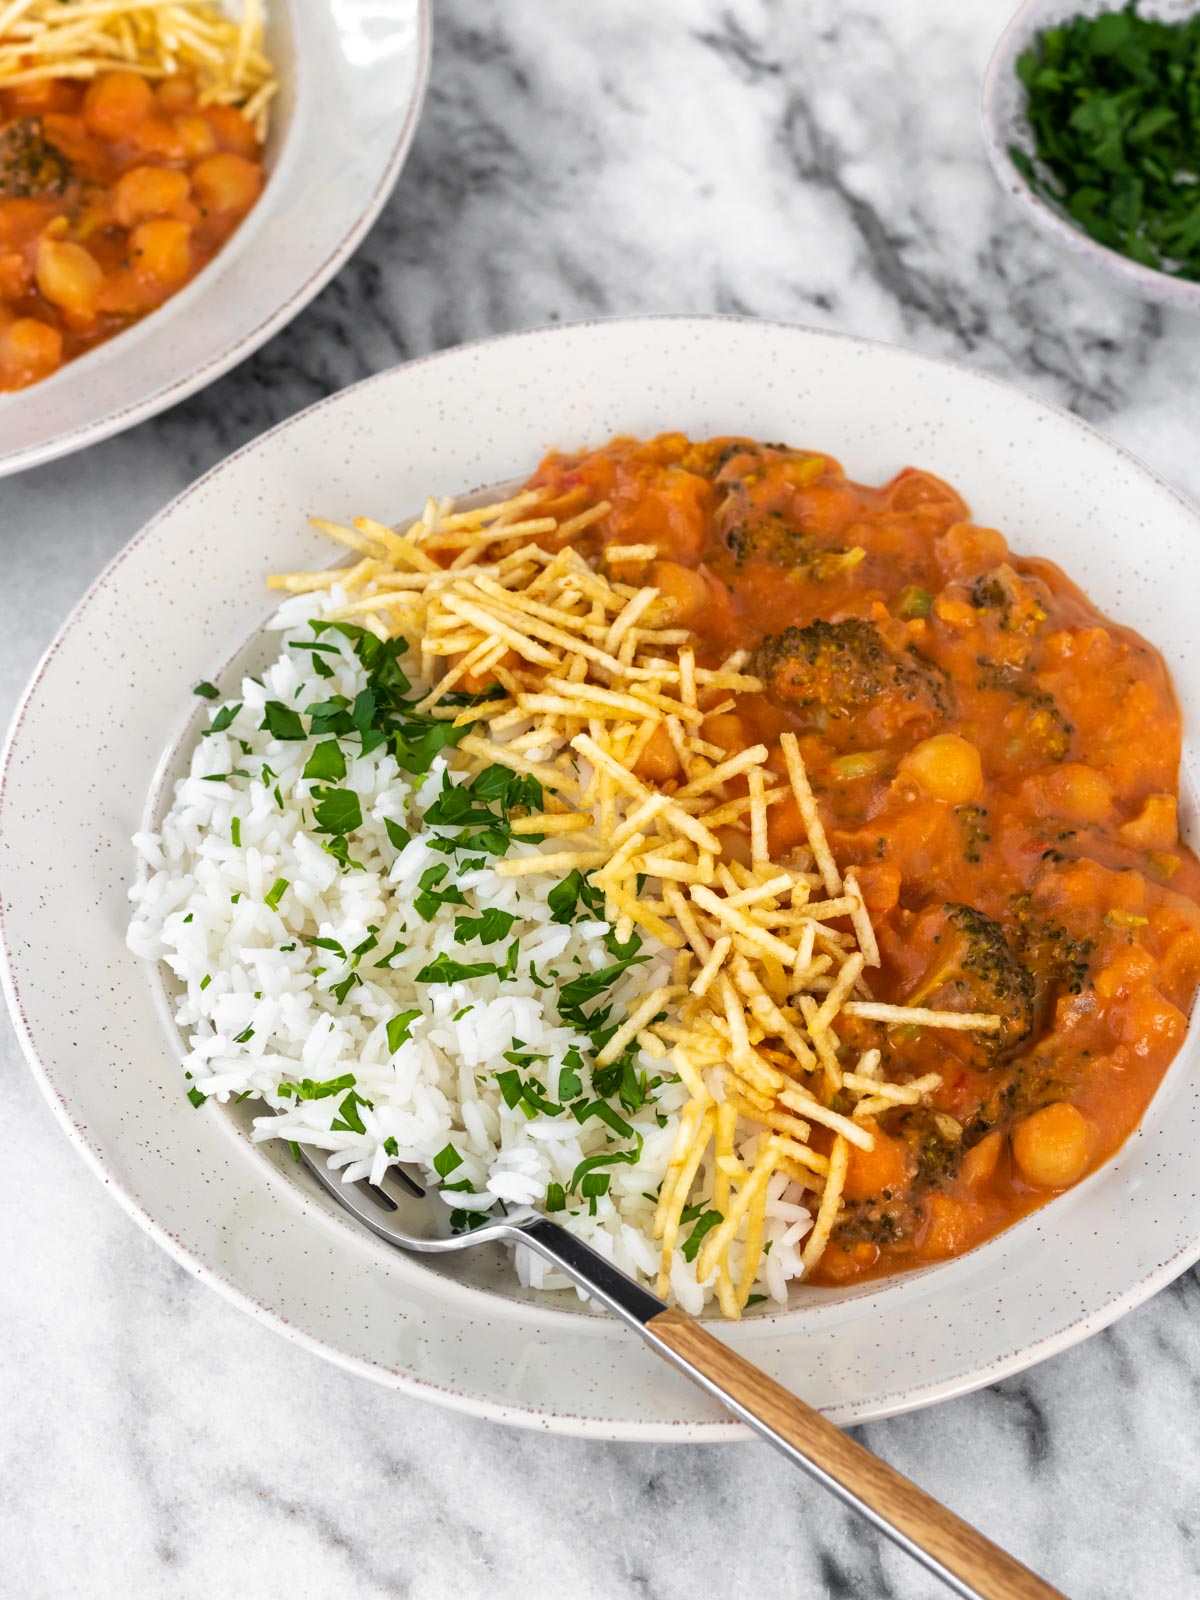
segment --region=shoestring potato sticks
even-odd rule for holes
[[[184,73],[196,82],[200,105],[224,104],[239,107],[262,141],[266,135],[270,103],[278,92],[278,80],[264,49],[262,0],[244,0],[236,18],[211,0],[8,0],[0,0],[0,90],[48,78],[92,80],[100,72],[121,68],[156,80]]]
[[[653,545],[609,546],[605,571],[594,570],[570,541],[610,509],[605,502],[564,520],[546,491],[532,490],[478,509],[456,512],[450,500],[429,500],[421,518],[402,533],[364,517],[347,526],[316,524],[358,558],[348,567],[276,575],[271,586],[294,594],[337,586],[345,600],[330,616],[366,625],[382,638],[403,636],[435,686],[422,707],[462,723],[480,716],[445,703],[448,695],[495,685],[503,693],[487,710],[488,732],[467,734],[458,750],[476,768],[495,763],[538,778],[545,791],[545,814],[521,819],[516,831],[561,837],[561,851],[506,857],[496,871],[514,878],[579,870],[601,894],[619,940],[638,929],[675,952],[672,979],[632,1010],[602,1053],[611,1061],[633,1040],[679,1076],[688,1091],[652,1225],[660,1253],[658,1293],[667,1295],[685,1207],[701,1192],[714,1215],[696,1258],[697,1278],[712,1282],[723,1314],[740,1317],[760,1271],[769,1182],[777,1172],[800,1189],[813,1218],[801,1256],[807,1273],[819,1262],[839,1215],[850,1147],[872,1149],[871,1115],[895,1106],[922,1104],[941,1081],[935,1072],[902,1084],[884,1078],[879,1049],[866,1050],[849,1070],[837,1054],[839,1016],[987,1033],[1002,1026],[998,1015],[907,1008],[875,1002],[868,980],[880,954],[855,873],[841,873],[827,841],[795,735],[781,736],[786,777],[771,769],[762,743],[730,754],[702,737],[704,719],[761,689],[740,651],[714,667],[700,665],[690,630],[672,625],[673,607],[654,589],[610,577],[623,563],[653,560]],[[660,789],[637,774],[638,759],[661,726],[678,754],[683,780]],[[772,859],[767,844],[770,809],[791,798],[800,811],[806,840],[783,860]],[[730,830],[746,842],[735,856],[724,847]]]

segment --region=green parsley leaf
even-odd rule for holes
[[[193,689],[193,694],[210,700],[214,700],[219,698],[220,692],[215,685],[206,680],[199,683]]]
[[[547,1185],[544,1208],[547,1213],[561,1211],[566,1209],[566,1196],[563,1185],[552,1182]]]
[[[206,732],[206,736],[222,732],[228,729],[242,708],[241,703],[224,705],[217,713]],[[249,748],[244,748],[243,753],[250,754]]]
[[[344,1004],[351,989],[360,984],[362,980],[357,972],[353,971],[336,984],[331,985],[330,992],[337,1000],[339,1004]]]
[[[240,832],[241,825],[238,817],[234,816],[231,820],[230,828],[231,836],[231,840],[235,848],[240,848],[241,841]]]
[[[413,901],[413,906],[424,921],[431,921],[440,907],[446,904],[467,904],[466,898],[456,885],[451,885],[443,889],[438,887],[449,874],[450,868],[447,862],[426,869],[419,879],[419,891]]]
[[[248,1042],[254,1037],[254,1028],[249,1026],[233,1038],[233,1043],[240,1044]]]
[[[705,1235],[724,1220],[721,1212],[711,1208],[699,1217],[689,1236],[680,1249],[684,1257],[688,1262],[694,1261]]]
[[[514,1069],[506,1069],[495,1073],[496,1080],[506,1104],[512,1110],[522,1101],[523,1087],[519,1072]]]
[[[203,1105],[206,1101],[206,1096],[196,1088],[193,1087],[188,1089],[187,1096],[193,1107],[198,1107]]]
[[[606,1101],[598,1100],[589,1103],[579,1102],[571,1107],[575,1119],[582,1124],[594,1116],[602,1121],[615,1132],[625,1137],[634,1137],[634,1130]]]
[[[383,1142],[383,1148],[388,1155],[394,1158],[398,1158],[399,1154],[399,1148],[396,1139],[392,1136],[387,1136]]]
[[[303,741],[307,736],[298,711],[278,701],[267,701],[264,708],[264,720],[260,725],[261,731],[269,731],[274,738],[283,741]]]
[[[591,917],[603,921],[604,896],[590,885],[578,869],[574,869],[548,892],[547,899],[552,921],[562,924],[570,923],[575,920],[579,906]]]
[[[328,1098],[347,1090],[354,1088],[356,1080],[353,1074],[344,1074],[336,1078],[320,1082],[305,1078],[298,1083],[287,1081],[279,1083],[276,1091],[280,1096],[296,1098],[300,1100],[315,1100]]]
[[[564,1020],[573,1021],[581,1017],[580,1009],[584,1003],[595,998],[612,985],[621,974],[631,966],[645,961],[648,957],[633,954],[597,971],[583,974],[563,985],[559,995],[559,1011]]]
[[[456,943],[478,942],[485,945],[493,944],[505,939],[518,918],[515,914],[492,907],[487,907],[479,918],[455,917],[454,938]]]
[[[448,1144],[434,1156],[433,1163],[434,1169],[439,1177],[445,1178],[462,1164],[462,1157],[452,1144]]]
[[[360,797],[352,791],[341,789],[326,789],[319,792],[319,797],[314,807],[314,817],[318,831],[335,835],[344,835],[360,827],[363,822]]]
[[[624,1164],[635,1164],[641,1158],[642,1140],[638,1134],[634,1149],[623,1151],[610,1151],[587,1157],[576,1166],[568,1188],[570,1192],[576,1191],[587,1175],[595,1169],[605,1166]]]
[[[372,1103],[351,1090],[338,1107],[338,1117],[330,1123],[331,1130],[342,1131],[352,1131],[361,1135],[366,1132],[365,1125],[358,1110],[358,1106],[366,1106],[373,1109]]]
[[[388,839],[398,851],[402,851],[411,840],[411,833],[400,824],[389,818],[384,818]]]
[[[413,1023],[421,1016],[420,1009],[411,1009],[400,1013],[389,1020],[386,1027],[386,1032],[389,1052],[393,1054],[410,1038]]]
[[[325,781],[339,781],[345,777],[347,768],[344,755],[337,741],[331,739],[318,744],[309,756],[302,773],[302,778]]]
[[[415,981],[429,983],[450,983],[469,980],[478,977],[497,974],[498,969],[494,963],[459,963],[443,952],[417,972]]]

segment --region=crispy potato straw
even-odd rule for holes
[[[706,1230],[695,1254],[699,1280],[710,1283],[726,1316],[740,1317],[762,1268],[769,1190],[783,1181],[793,1203],[815,1192],[815,1215],[801,1254],[805,1273],[815,1269],[837,1223],[852,1149],[870,1151],[876,1141],[871,1112],[926,1102],[941,1080],[935,1072],[906,1083],[884,1079],[879,1049],[866,1050],[852,1066],[836,1027],[841,1018],[985,1032],[1000,1027],[999,1017],[887,1005],[870,1000],[864,972],[879,965],[879,949],[855,872],[842,874],[830,850],[797,739],[786,732],[779,743],[788,781],[778,782],[761,743],[731,755],[703,738],[704,720],[762,685],[745,671],[744,655],[701,666],[691,634],[673,626],[672,606],[654,588],[621,582],[619,572],[650,560],[653,546],[611,547],[604,572],[594,570],[568,539],[608,514],[607,504],[559,521],[544,492],[531,490],[471,512],[431,499],[421,519],[401,534],[362,517],[350,529],[318,523],[359,558],[348,567],[276,576],[272,585],[290,592],[333,589],[336,617],[370,618],[382,636],[403,637],[438,684],[425,703],[433,716],[472,721],[481,714],[443,703],[444,688],[494,695],[484,715],[491,736],[473,730],[458,744],[458,758],[475,771],[494,761],[537,778],[545,791],[542,812],[514,822],[515,847],[495,870],[519,878],[579,871],[605,899],[605,916],[623,940],[637,927],[677,951],[672,984],[647,995],[619,1024],[596,1064],[612,1063],[632,1042],[669,1064],[687,1091],[652,1227],[660,1248],[659,1292],[667,1296],[687,1217],[706,1211]],[[792,799],[804,828],[804,841],[776,860],[769,850],[771,808]],[[655,785],[641,765],[657,729],[666,729],[682,778]],[[526,834],[562,836],[564,849],[538,854],[520,841]],[[740,835],[745,847],[727,854],[728,833]]]

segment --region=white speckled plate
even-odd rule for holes
[[[1119,0],[1023,0],[996,45],[985,72],[981,95],[981,119],[987,155],[1001,187],[1015,200],[1029,219],[1087,266],[1147,298],[1184,309],[1200,310],[1200,283],[1178,278],[1134,261],[1090,238],[1063,210],[1036,193],[1012,161],[1009,150],[1014,145],[1032,156],[1035,145],[1025,116],[1026,92],[1015,75],[1016,61],[1039,33],[1081,14],[1089,16],[1120,9]],[[1197,9],[1197,0],[1141,0],[1142,14],[1171,23],[1186,19]]]
[[[227,245],[193,282],[148,318],[57,371],[50,379],[14,394],[0,394],[0,476],[70,453],[121,431],[185,399],[244,359],[301,311],[355,250],[395,185],[413,136],[428,76],[431,27],[431,0],[269,0],[267,39],[282,82],[267,148],[268,181],[261,198]]]
[[[123,946],[132,834],[191,713],[190,687],[241,653],[268,610],[264,573],[328,559],[305,516],[399,518],[431,492],[465,492],[530,470],[547,446],[578,447],[620,431],[746,434],[830,450],[856,478],[880,482],[910,462],[949,478],[1017,548],[1058,558],[1108,612],[1140,628],[1167,651],[1190,728],[1200,726],[1200,669],[1195,600],[1200,581],[1200,516],[1152,473],[1081,422],[993,379],[900,350],[792,327],[727,319],[664,318],[590,324],[515,335],[414,362],[356,386],[278,427],[210,472],[148,526],[93,586],[39,667],[12,729],[0,798],[0,887],[8,996],[33,1069],[63,1125],[117,1199],[180,1261],[239,1305],[310,1348],[391,1386],[477,1414],[559,1431],[645,1440],[738,1438],[741,1430],[610,1320],[497,1291],[495,1278],[448,1277],[361,1234],[288,1162],[250,1145],[232,1118],[215,1106],[194,1111],[182,1094],[158,982]],[[1106,1325],[1200,1257],[1200,1062],[1189,1038],[1140,1130],[1110,1165],[965,1259],[848,1293],[804,1290],[789,1313],[755,1317],[725,1333],[731,1342],[841,1422],[879,1417],[962,1392],[1020,1369]]]

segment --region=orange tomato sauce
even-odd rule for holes
[[[155,309],[192,279],[216,254],[257,200],[263,184],[262,151],[254,129],[235,107],[198,105],[194,85],[181,75],[153,84],[133,72],[112,70],[86,84],[71,80],[43,80],[0,90],[0,390],[16,390],[38,381]]]
[[[656,584],[695,634],[707,664],[743,648],[766,689],[709,718],[703,735],[727,750],[766,741],[782,777],[779,733],[796,732],[836,858],[856,866],[882,950],[871,992],[881,1001],[1002,1015],[999,1036],[839,1020],[846,1061],[873,1045],[886,1052],[886,1077],[907,1080],[936,1069],[942,1083],[925,1106],[892,1110],[873,1122],[874,1150],[852,1150],[843,1210],[814,1281],[838,1283],[959,1255],[1074,1183],[1111,1156],[1137,1125],[1183,1037],[1200,974],[1200,863],[1178,837],[1176,809],[1182,723],[1163,658],[1136,633],[1105,618],[1053,562],[1013,555],[999,531],[975,524],[953,487],[910,468],[879,489],[850,482],[832,457],[777,445],[665,435],[647,443],[622,438],[593,453],[548,456],[533,479],[580,509],[606,499],[613,509],[579,541],[599,561],[609,545],[653,544],[657,558],[614,569],[625,579]],[[783,858],[800,836],[799,817],[783,802],[770,811],[772,856]],[[670,789],[675,759],[667,742],[649,747],[644,776]]]

